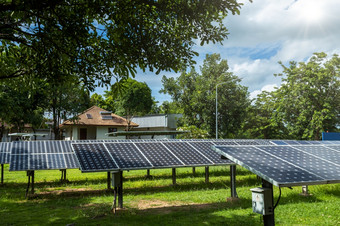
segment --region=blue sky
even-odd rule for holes
[[[227,59],[231,72],[243,79],[241,85],[247,86],[252,98],[256,97],[257,94],[264,90],[271,91],[275,87],[280,85],[281,78],[273,76],[283,71],[277,61],[282,61],[285,65],[290,61],[306,61],[315,52],[325,52],[330,56],[335,53],[340,55],[340,0],[253,0],[253,3],[244,0],[240,15],[230,15],[225,19],[225,23],[230,33],[227,39],[223,41],[223,45],[217,44],[211,44],[203,46],[198,45],[193,48],[200,54],[195,59],[197,63],[197,68],[202,64],[206,54],[219,53],[223,59]],[[146,82],[152,90],[152,95],[161,103],[166,100],[171,100],[168,95],[160,94],[159,91],[162,88],[161,79],[163,75],[170,77],[177,77],[181,73],[161,72],[158,76],[154,73],[148,72],[143,73],[139,70],[136,77],[137,80]],[[99,87],[95,92],[102,94],[104,89]]]

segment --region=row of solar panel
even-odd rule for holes
[[[86,143],[72,144],[79,161],[81,170],[85,172],[100,171],[115,170],[119,169],[123,170],[138,169],[165,168],[175,167],[194,166],[225,165],[233,163],[231,161],[221,160],[220,155],[213,151],[209,142],[161,142],[157,143],[143,142],[136,142],[132,143]]]
[[[144,168],[176,166],[221,164],[225,163],[218,154],[211,150],[211,146],[216,145],[268,145],[272,144],[281,145],[287,145],[291,143],[298,143],[302,145],[311,144],[333,144],[338,142],[336,141],[328,142],[284,141],[254,140],[218,140],[213,139],[209,140],[109,140],[118,146],[113,153],[120,153],[115,157],[122,160],[116,162],[113,168]],[[73,151],[70,144],[77,142],[88,143],[105,144],[109,142],[108,140],[104,143],[103,140],[94,140],[90,141],[44,141],[22,142],[0,142],[0,164],[4,164],[11,163],[10,170],[25,170],[48,169],[79,168],[75,160],[70,164],[65,160],[63,164],[58,163],[58,159],[61,159],[62,154],[69,154],[73,155]],[[143,163],[147,155],[139,157],[140,163],[132,162],[130,160],[139,156],[140,149],[144,150],[148,148],[153,151],[148,158],[153,159],[152,161],[147,161],[148,164]],[[162,159],[165,146],[167,151],[170,148],[175,150],[170,150],[171,153],[169,159]],[[102,168],[98,165],[91,165],[87,168],[91,169]],[[179,161],[173,160],[173,155],[182,157],[174,159],[183,159]],[[87,161],[91,164],[91,158],[95,158],[90,156]],[[44,159],[45,163],[37,164]],[[49,160],[57,163],[48,163]],[[27,155],[23,157],[18,157],[21,155]],[[147,142],[147,146],[142,144]],[[115,145],[109,145],[107,148]],[[158,157],[160,159],[155,161]]]
[[[321,145],[317,146],[313,145],[303,146],[299,145],[293,146],[262,146],[244,147],[230,146],[216,146],[215,149],[220,153],[236,163],[241,165],[263,178],[269,181],[276,186],[294,186],[310,184],[339,183],[340,181],[340,145],[330,144],[332,145]]]

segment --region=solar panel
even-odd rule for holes
[[[212,150],[213,143],[211,142],[188,142],[189,144],[206,156],[215,164],[231,164],[233,163],[229,160],[221,159],[221,155]]]
[[[277,145],[289,145],[287,143],[281,140],[272,140],[271,142]]]
[[[47,169],[47,158],[46,154],[30,154],[29,156],[28,154],[29,164],[29,168],[26,170],[40,170]]]
[[[321,146],[316,146],[312,145],[314,146],[299,146],[298,149],[316,157],[317,157],[333,162],[340,164],[340,157],[339,152],[334,149],[330,146],[325,146],[327,147]],[[340,147],[340,146],[336,146],[339,147]]]
[[[296,166],[305,169],[309,172],[313,173],[322,177],[326,179],[329,178],[338,178],[340,181],[340,165],[338,165],[329,161],[325,161],[325,160],[314,155],[311,155],[305,152],[301,151],[300,146],[292,147],[286,147],[281,146],[277,147],[261,147],[261,149],[276,156],[278,156],[284,161],[292,163]],[[319,146],[319,151],[323,151],[326,147]],[[336,176],[336,172],[338,173]]]
[[[331,160],[330,158],[326,159],[322,156],[327,156],[328,151],[328,158],[330,154],[330,148],[323,145],[318,146],[312,145],[308,146],[300,145],[288,146],[216,146],[215,150],[231,160],[253,172],[276,186],[293,186],[313,184],[336,183],[340,183],[340,166],[338,160],[340,152],[333,152],[333,155],[338,157]],[[326,152],[320,155],[315,155],[316,152]]]
[[[11,145],[13,143],[9,142],[0,142],[0,164],[8,164],[9,162],[10,157]]]
[[[152,166],[150,162],[143,155],[133,143],[105,143],[105,146],[115,160],[119,168],[124,169],[130,169],[147,168],[151,168]]]
[[[237,145],[237,143],[233,141],[213,141],[213,144],[216,145]]]
[[[29,152],[29,143],[31,142],[13,142],[11,151],[11,155],[24,154],[28,154]]]
[[[136,147],[138,147],[138,148],[154,167],[175,167],[184,166],[185,164],[176,156],[168,149],[161,143],[158,143],[144,142],[142,143],[135,143]]]
[[[11,154],[10,167],[9,171],[18,171],[27,170],[29,167],[29,161],[28,154],[17,155],[15,154]]]
[[[88,144],[84,143],[74,144],[73,142],[72,146],[76,154],[77,158],[79,161],[81,170],[85,172],[98,171],[106,171],[109,169],[118,169],[117,165],[114,161],[105,147],[104,144],[100,143],[90,143]]]
[[[193,147],[187,143],[185,142],[164,142],[163,144],[175,155],[186,165],[194,166],[195,165],[209,165],[213,164],[213,162],[205,156],[199,152]]]
[[[78,168],[78,164],[76,160],[75,155],[70,145],[72,143],[69,141],[32,141],[28,142],[26,141],[24,142],[14,142],[11,149],[11,153],[10,164],[10,171],[33,170],[65,169]],[[25,155],[21,158],[20,155]]]

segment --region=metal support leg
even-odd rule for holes
[[[121,171],[119,172],[120,176],[120,180],[121,182],[119,187],[118,188],[118,206],[119,208],[123,208],[123,171]]]
[[[4,164],[1,164],[1,184],[3,184],[4,172]]]
[[[31,187],[31,193],[33,196],[34,192],[34,171],[31,171],[31,182],[32,180]]]
[[[264,226],[273,226],[275,225],[274,214],[274,209],[272,210],[273,214],[265,215],[263,215],[263,218]],[[272,206],[274,206],[273,195],[273,185],[265,180],[263,178],[262,181],[262,188],[269,188],[271,190],[272,202]]]
[[[31,179],[31,175],[30,171],[27,171],[28,180],[25,196],[25,198],[27,198],[30,186]]]
[[[305,196],[311,196],[311,194],[309,192],[308,185],[304,185],[303,187],[302,185],[302,193],[300,193],[300,195]]]
[[[147,173],[146,178],[150,178],[151,177],[150,174],[150,169],[147,169]]]
[[[114,187],[113,192],[114,192],[114,196],[113,203],[111,209],[112,212],[113,210],[113,213],[116,213],[116,207],[117,193],[117,187]]]
[[[238,198],[237,192],[236,189],[236,165],[231,165],[230,168],[230,181],[231,185],[230,183],[231,193],[231,198]]]
[[[110,190],[111,190],[111,172],[107,172],[107,189]]]
[[[176,185],[176,168],[172,168],[172,177],[173,185]]]
[[[61,178],[60,182],[67,182],[66,169],[60,169],[61,173]]]
[[[209,168],[207,165],[205,168],[205,183],[209,183]]]
[[[67,170],[65,168],[64,173],[64,180],[66,183],[67,179]]]
[[[192,167],[192,173],[195,175],[196,174],[195,167]]]

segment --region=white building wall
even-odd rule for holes
[[[72,135],[71,140],[79,140],[79,128],[75,126],[76,127],[72,127]]]
[[[97,138],[95,138],[100,140],[103,139],[105,140],[106,139],[125,139],[125,136],[121,136],[115,137],[106,135],[108,132],[108,128],[112,128],[112,126],[98,126],[96,129],[97,134]],[[117,130],[120,131],[124,131],[125,128],[121,127],[118,127]]]

